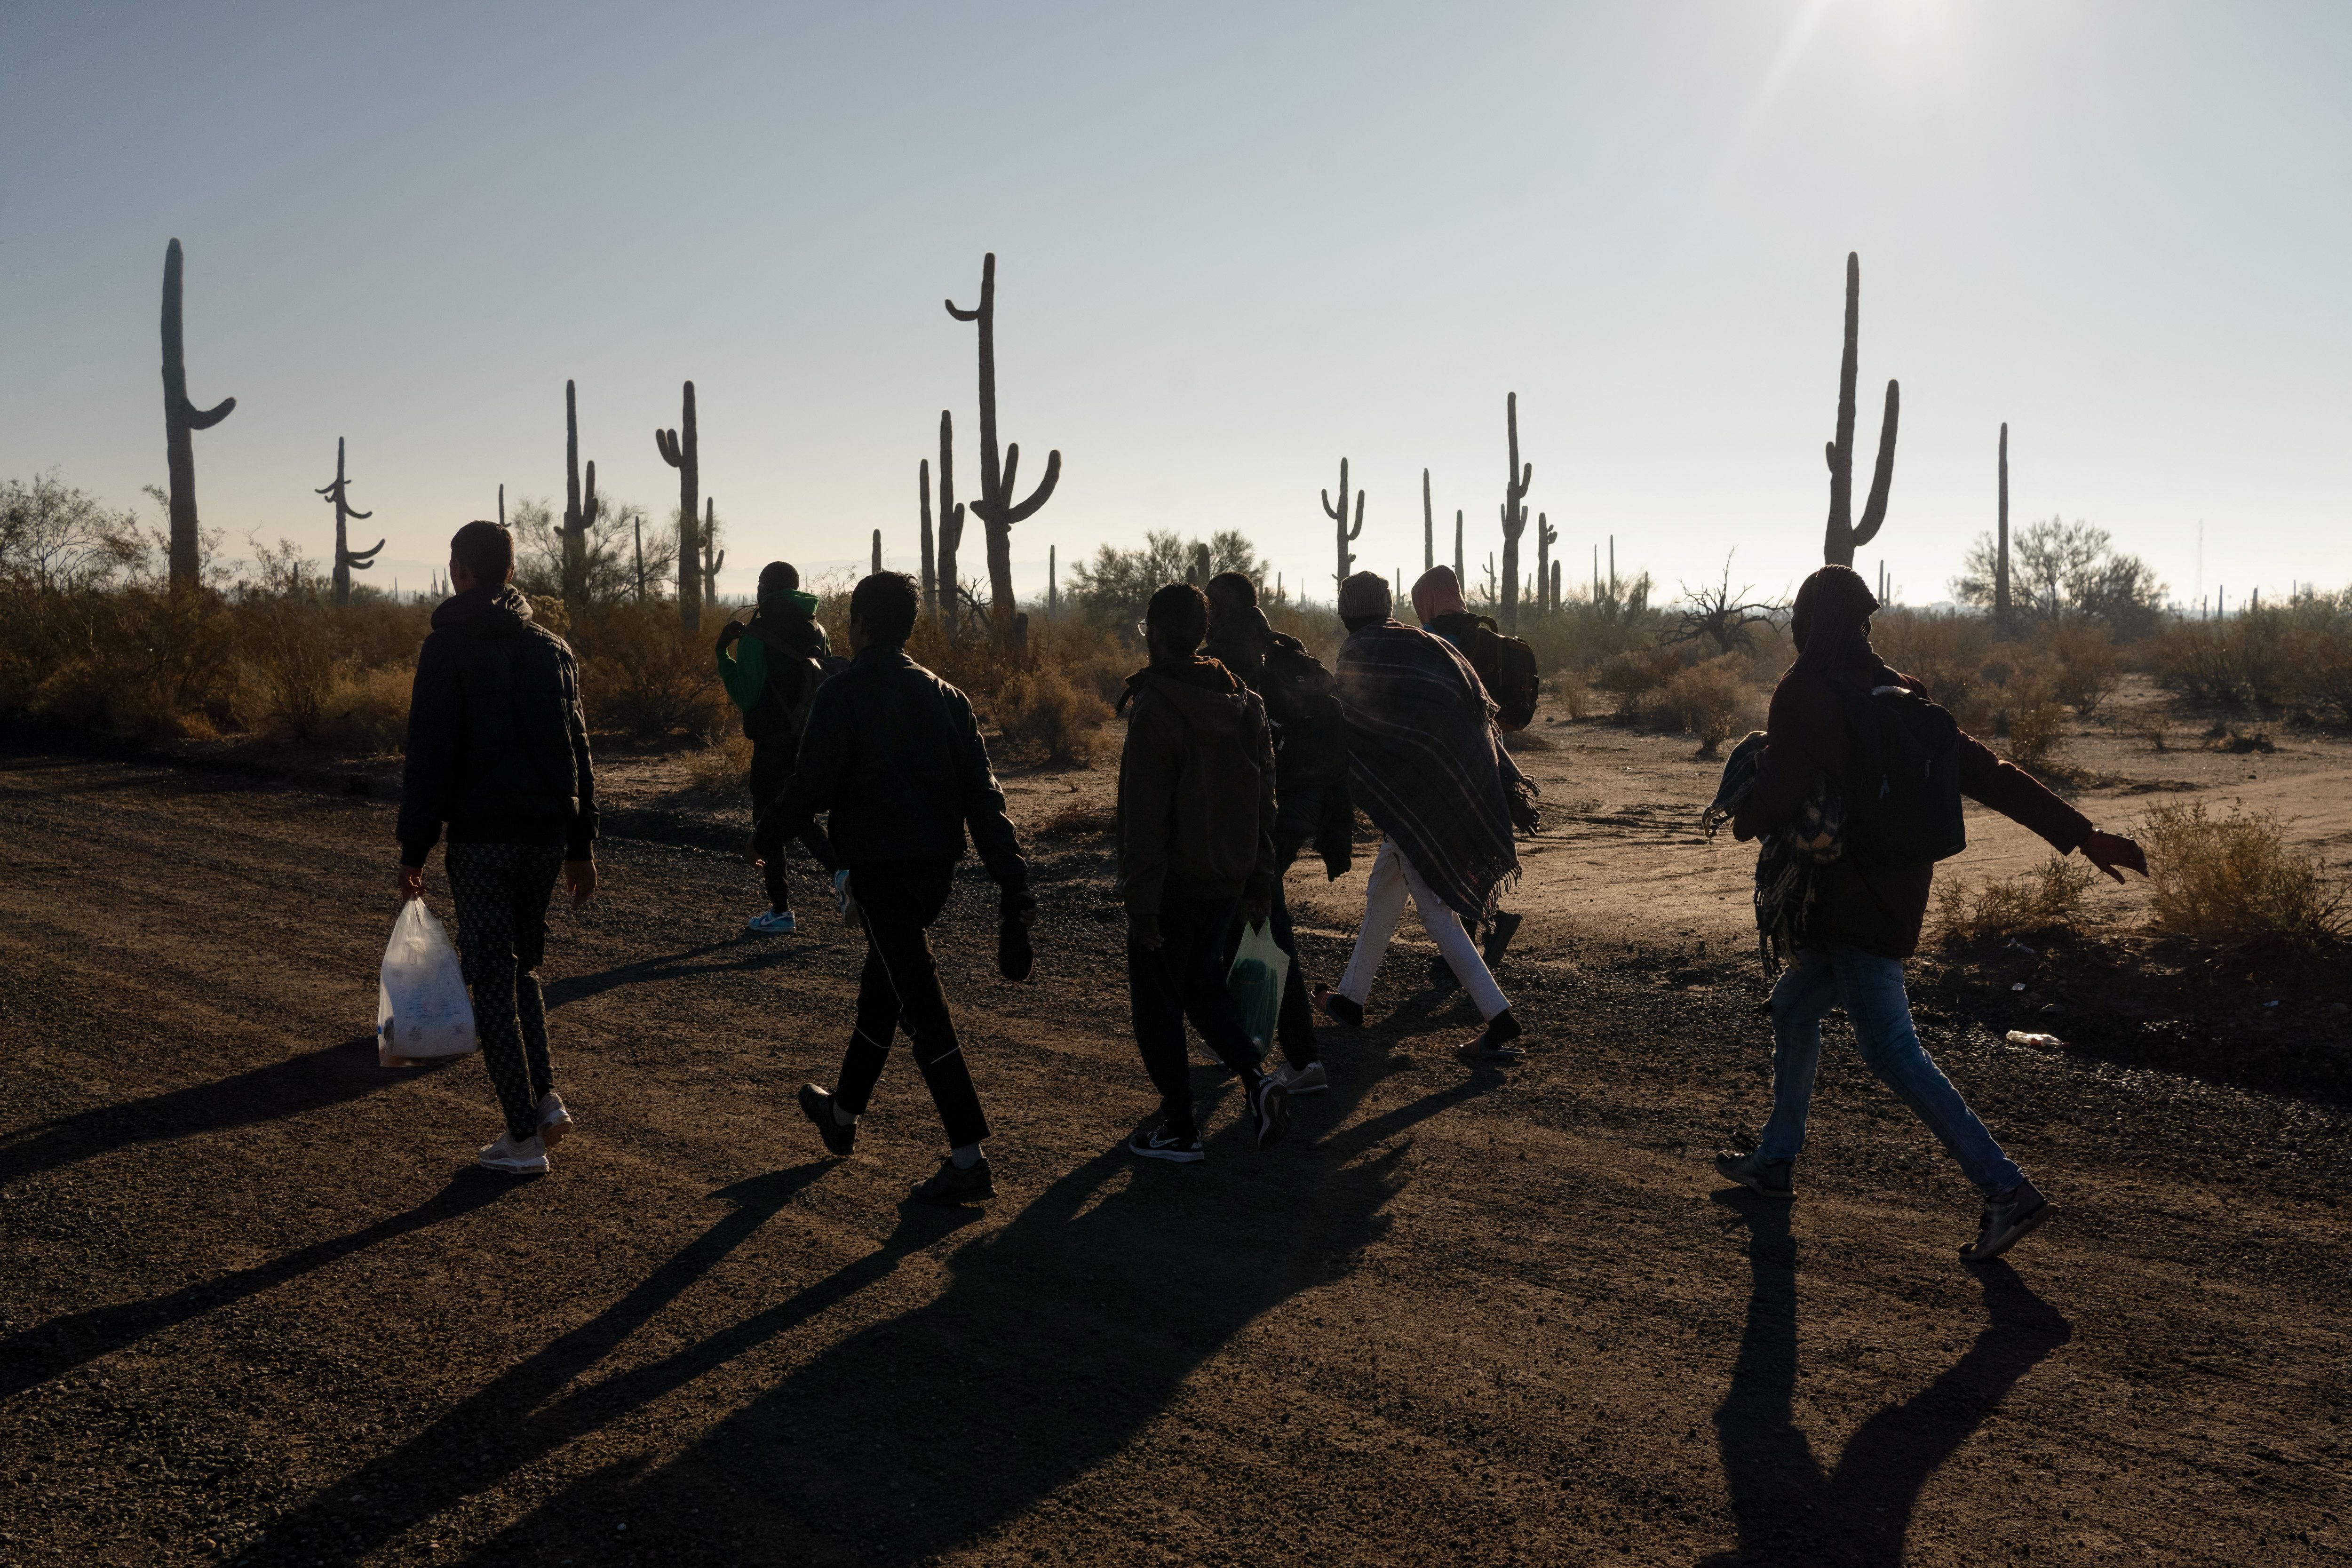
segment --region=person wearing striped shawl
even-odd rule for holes
[[[1340,1024],[1362,1026],[1363,1006],[1410,893],[1427,931],[1485,1020],[1480,1033],[1458,1050],[1462,1059],[1517,1059],[1522,1026],[1465,928],[1492,915],[1499,893],[1518,877],[1514,825],[1532,825],[1535,787],[1514,765],[1493,724],[1494,706],[1469,664],[1442,637],[1392,619],[1390,585],[1376,573],[1348,577],[1339,589],[1339,612],[1349,635],[1339,653],[1336,674],[1348,745],[1349,794],[1386,837],[1368,882],[1366,911],[1349,963],[1337,986],[1317,992],[1318,1006]]]

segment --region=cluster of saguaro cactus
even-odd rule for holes
[[[1322,505],[1327,516],[1335,522],[1337,560],[1335,584],[1343,583],[1349,574],[1355,558],[1348,546],[1360,535],[1363,524],[1364,492],[1360,489],[1355,492],[1352,527],[1349,521],[1349,460],[1344,457],[1340,459],[1338,498],[1336,503],[1328,490],[1322,491]]]
[[[1024,623],[1017,616],[1011,572],[1009,537],[1012,527],[1035,513],[1049,499],[1058,480],[1061,461],[1058,450],[1050,450],[1045,475],[1036,490],[1025,500],[1013,501],[1019,451],[1017,442],[1005,447],[1001,465],[998,454],[993,333],[995,258],[992,252],[985,254],[979,305],[970,310],[957,307],[950,299],[944,304],[954,320],[978,324],[979,388],[981,429],[982,495],[971,507],[983,522],[991,584],[991,618],[998,641],[1010,646]]]
[[[376,546],[359,552],[349,549],[347,520],[369,520],[373,513],[355,510],[349,506],[344,437],[338,437],[337,468],[332,482],[315,490],[335,509],[335,549],[332,579],[333,602],[339,608],[349,605],[352,571],[369,569],[386,542],[381,537]]]
[[[678,538],[677,582],[681,624],[688,632],[699,630],[699,574],[698,568],[698,520],[700,510],[698,450],[694,383],[687,381],[683,386],[681,427],[655,430],[657,449],[664,460],[680,472],[680,500],[677,516]]]
[[[1998,463],[1998,506],[1994,610],[1996,624],[2001,635],[2008,636],[2012,629],[2010,569],[2009,488],[2009,468],[2007,454],[2007,424],[2003,421],[2000,430]]]
[[[1506,630],[1516,630],[1517,618],[1519,540],[1526,528],[1528,515],[1523,502],[1531,484],[1532,464],[1520,464],[1516,416],[1516,392],[1507,394],[1507,424],[1508,448],[1506,496],[1499,508],[1504,542],[1499,602],[1501,626]]]
[[[594,462],[587,462],[583,485],[578,442],[575,383],[566,380],[566,505],[561,530],[562,591],[567,609],[576,613],[584,608],[587,597],[586,580],[587,536],[598,515]],[[500,489],[500,520],[503,524],[503,485]]]
[[[195,408],[187,396],[183,337],[183,249],[176,237],[167,245],[162,296],[161,332],[169,487],[168,571],[173,588],[194,587],[200,575],[198,516],[194,480],[192,433],[215,426],[234,410],[236,400],[230,396],[207,411]]]
[[[1835,437],[1825,448],[1831,477],[1831,499],[1824,542],[1824,563],[1852,567],[1857,549],[1875,537],[1883,523],[1886,509],[1895,448],[1899,411],[1899,384],[1895,379],[1887,382],[1881,435],[1873,480],[1859,522],[1852,518],[1853,437],[1858,345],[1859,255],[1850,252],[1848,257],[1839,398]]]
[[[715,607],[718,602],[717,575],[723,564],[726,552],[716,548],[718,525],[715,515],[715,499],[705,497],[705,511],[700,535],[700,569],[703,602]]]
[[[940,470],[938,500],[937,603],[935,613],[940,616],[951,640],[959,635],[963,618],[959,596],[958,557],[966,509],[954,500],[952,471],[952,430],[950,411],[942,410],[940,427]]]

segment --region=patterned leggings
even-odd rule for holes
[[[450,843],[444,857],[456,906],[462,971],[471,988],[483,1061],[498,1095],[510,1138],[519,1142],[536,1134],[536,1105],[553,1087],[543,1000],[535,972],[543,956],[547,909],[564,858],[562,847],[498,843]]]

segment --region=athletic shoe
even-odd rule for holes
[[[850,887],[850,872],[845,868],[835,872],[834,876],[834,889],[837,908],[845,925],[852,930],[863,929],[863,916]]]
[[[540,1139],[544,1148],[552,1149],[575,1129],[575,1123],[558,1094],[551,1090],[539,1100],[535,1112]]]
[[[1322,1092],[1329,1088],[1329,1080],[1324,1065],[1318,1059],[1297,1068],[1286,1060],[1279,1064],[1269,1076],[1270,1081],[1281,1087],[1293,1098],[1302,1095]]]
[[[951,1158],[943,1158],[938,1171],[914,1189],[912,1195],[917,1201],[943,1205],[965,1205],[995,1195],[991,1165],[984,1153],[970,1168],[957,1168]]]
[[[1131,1134],[1127,1145],[1129,1152],[1140,1157],[1181,1163],[1200,1163],[1204,1159],[1203,1144],[1197,1133],[1182,1136],[1176,1135],[1168,1131],[1164,1120],[1156,1119]]]
[[[2009,1193],[1987,1201],[1983,1207],[1978,1239],[1958,1248],[1960,1257],[1968,1262],[1986,1262],[2000,1256],[2048,1218],[2053,1207],[2030,1180],[2022,1180]]]
[[[747,930],[759,934],[791,934],[795,929],[796,922],[793,911],[764,910],[751,916],[747,923]]]
[[[1526,1051],[1517,1043],[1523,1032],[1511,1009],[1507,1009],[1487,1021],[1479,1035],[1457,1048],[1457,1057],[1464,1061],[1511,1061],[1522,1058]]]
[[[835,1098],[830,1092],[813,1083],[805,1083],[798,1092],[797,1104],[816,1130],[827,1152],[837,1157],[848,1157],[854,1152],[856,1132],[856,1121],[843,1125],[835,1113]]]
[[[1765,1162],[1754,1153],[1725,1152],[1715,1156],[1715,1168],[1719,1176],[1745,1186],[1765,1196],[1784,1200],[1793,1198],[1791,1175],[1792,1163],[1788,1161]]]
[[[1348,1026],[1360,1028],[1364,1026],[1362,1005],[1344,996],[1327,986],[1318,986],[1312,997],[1316,1007],[1331,1019]]]
[[[487,1168],[512,1174],[538,1174],[546,1173],[551,1167],[542,1140],[538,1134],[517,1143],[509,1134],[502,1131],[497,1140],[478,1152],[478,1163]]]
[[[1279,1142],[1289,1128],[1288,1090],[1270,1078],[1261,1078],[1250,1100],[1250,1109],[1254,1118],[1256,1148],[1265,1149]]]

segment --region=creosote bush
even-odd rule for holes
[[[993,715],[1007,752],[1040,754],[1047,763],[1083,766],[1089,765],[1097,748],[1101,728],[1112,717],[1110,708],[1095,694],[1073,682],[1060,668],[1049,666],[1013,676],[992,700]]]
[[[688,777],[688,789],[707,795],[724,795],[747,789],[751,762],[752,743],[739,732],[721,734],[705,745],[685,754],[684,760]]]
[[[2318,859],[2290,848],[2275,815],[2234,810],[2227,818],[2214,818],[2198,803],[2151,809],[2145,824],[2155,926],[2165,934],[2200,945],[2235,947],[2263,943],[2314,948],[2342,935],[2345,926],[2344,889]]]
[[[2079,930],[2087,894],[2097,873],[2088,866],[2053,853],[2034,872],[1971,888],[1956,879],[1940,881],[1936,889],[1939,922],[1947,941],[1974,943],[2044,931]]]

